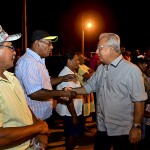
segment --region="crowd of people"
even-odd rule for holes
[[[131,52],[126,50],[122,51],[120,45],[120,37],[114,33],[104,33],[100,34],[96,52],[93,56],[88,66],[84,63],[85,57],[83,54],[72,51],[66,51],[63,58],[64,68],[60,72],[58,77],[51,77],[45,65],[45,59],[52,52],[53,46],[53,42],[57,42],[58,36],[51,36],[44,30],[35,30],[32,34],[30,47],[26,49],[25,53],[19,57],[14,65],[16,54],[15,49],[12,44],[12,41],[17,40],[21,38],[21,34],[8,35],[0,25],[0,149],[21,150],[35,149],[37,147],[42,150],[46,150],[50,133],[50,128],[52,112],[54,108],[53,103],[56,102],[56,111],[63,119],[65,138],[65,142],[66,150],[73,150],[77,144],[78,140],[85,130],[85,117],[94,112],[96,113],[96,118],[97,132],[94,143],[94,150],[149,150],[150,132],[150,105],[149,101],[150,91],[150,50],[146,51],[142,56],[138,49],[133,57]],[[7,71],[14,67],[14,73]],[[57,86],[54,91],[53,86]]]

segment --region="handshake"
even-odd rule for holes
[[[65,93],[66,96],[59,97],[63,100],[68,101],[74,98],[76,98],[77,92],[73,91],[71,87],[65,87],[62,89],[66,92]]]

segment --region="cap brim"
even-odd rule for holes
[[[17,40],[21,37],[21,33],[19,33],[17,34],[9,35],[5,41],[13,41]]]
[[[58,40],[58,36],[49,36],[42,39],[48,40],[52,40],[50,41],[55,42]]]

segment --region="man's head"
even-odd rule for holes
[[[105,64],[109,64],[113,61],[121,54],[120,45],[120,38],[117,34],[111,33],[102,33],[99,38],[98,46],[96,52],[98,55],[101,61]]]
[[[8,69],[14,66],[13,65],[13,64],[15,57],[16,54],[15,49],[13,46],[11,41],[17,40],[21,37],[21,33],[17,34],[9,35],[4,31],[1,25],[0,26],[0,69],[4,69],[2,70]]]
[[[41,58],[44,58],[50,56],[52,52],[53,47],[52,42],[53,42],[57,41],[58,37],[56,36],[50,36],[49,33],[44,30],[35,30],[32,34],[31,39],[32,45],[31,49],[37,53]]]

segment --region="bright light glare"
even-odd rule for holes
[[[87,28],[91,28],[93,26],[91,22],[87,23]]]

